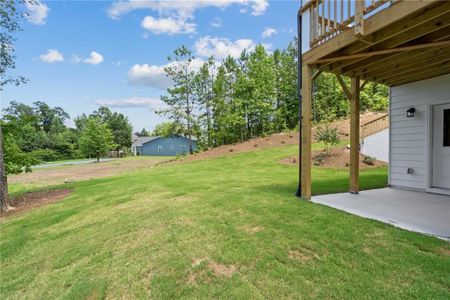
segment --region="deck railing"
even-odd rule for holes
[[[359,30],[361,30],[363,21],[366,16],[387,2],[393,2],[393,0],[311,0],[303,6],[302,13],[309,10],[310,22],[310,47],[313,48],[325,42],[339,34],[354,27],[357,35]]]
[[[379,132],[389,127],[389,116],[388,114],[384,114],[379,117],[363,124],[360,127],[360,138],[363,139],[369,136]]]

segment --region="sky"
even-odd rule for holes
[[[250,50],[260,43],[264,44],[269,51],[279,48],[285,48],[294,37],[296,30],[296,15],[301,1],[235,0],[157,1],[122,0],[117,1],[40,1],[36,5],[26,7],[27,17],[21,24],[23,31],[16,35],[17,39],[15,46],[16,68],[10,73],[25,76],[29,81],[26,85],[6,86],[0,95],[2,109],[7,107],[12,100],[29,104],[35,101],[46,101],[49,105],[62,107],[71,117],[67,124],[73,127],[73,119],[84,113],[89,114],[100,106],[108,106],[111,110],[125,114],[131,122],[135,131],[145,128],[149,130],[166,119],[154,112],[164,107],[159,97],[165,94],[171,83],[164,73],[167,58],[179,46],[184,45],[190,49],[196,58],[194,65],[200,66],[211,54],[219,61],[229,55],[237,57],[243,49]]]

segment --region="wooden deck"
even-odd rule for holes
[[[324,31],[323,37],[313,39],[311,50],[303,55],[303,61],[318,70],[335,73],[351,77],[358,76],[362,79],[393,86],[430,78],[450,73],[450,1],[413,1],[397,0],[387,7],[362,21],[364,29],[362,34],[355,33],[355,25],[340,25],[335,28],[345,28],[329,39],[325,38],[330,31]],[[373,7],[384,5],[386,1],[377,0]],[[329,0],[311,2],[326,4],[331,5]],[[316,26],[312,26],[312,37],[315,37]],[[348,5],[355,4],[355,2],[342,1]],[[334,5],[339,1],[333,1]],[[349,23],[348,19],[344,24]],[[353,20],[352,15],[349,20]]]
[[[322,72],[329,72],[335,74],[343,90],[351,103],[351,118],[350,189],[352,193],[359,193],[359,151],[360,129],[359,119],[360,109],[359,103],[360,91],[368,81],[394,86],[436,77],[450,73],[450,1],[426,0],[359,0],[353,1],[311,0],[302,7],[301,12],[309,21],[309,28],[301,28],[309,40],[310,49],[302,55],[302,94],[301,149],[302,163],[300,171],[301,182],[300,187],[302,198],[311,199],[311,123],[312,87],[314,79]],[[351,78],[349,87],[342,76]]]

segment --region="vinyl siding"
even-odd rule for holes
[[[179,137],[173,136],[175,137],[162,138],[160,137],[143,144],[140,150],[140,155],[147,156],[174,156],[178,154],[189,154],[189,140],[184,137]],[[197,145],[195,141],[192,141],[193,150],[196,151],[197,149]],[[159,146],[161,147],[161,151],[157,151]],[[173,146],[173,148],[170,147]]]
[[[423,190],[427,188],[428,153],[429,139],[429,118],[431,118],[432,105],[442,103],[446,103],[450,102],[450,75],[444,75],[444,76],[391,88],[390,111],[390,158],[389,179],[390,185]],[[414,118],[406,118],[406,111],[413,106],[416,110]],[[407,168],[414,168],[414,174],[407,174]]]

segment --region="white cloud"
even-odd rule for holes
[[[250,2],[252,7],[252,15],[256,16],[263,15],[264,13],[267,9],[269,5],[269,4],[268,0],[256,0]]]
[[[49,9],[47,5],[38,0],[32,3],[28,2],[25,2],[26,12],[26,18],[32,23],[36,25],[44,25],[50,9]]]
[[[222,27],[222,19],[220,18],[216,18],[211,22],[211,26],[218,28]]]
[[[148,9],[157,11],[162,15],[167,15],[175,12],[177,16],[192,17],[195,10],[207,7],[215,7],[223,9],[235,4],[251,8],[252,15],[258,16],[264,14],[269,5],[269,0],[200,0],[186,1],[176,0],[172,1],[162,0],[147,1],[143,0],[129,0],[127,1],[118,1],[113,3],[108,9],[107,13],[110,18],[117,19],[122,15],[138,9]]]
[[[39,56],[40,60],[46,63],[51,63],[60,62],[64,61],[64,58],[62,54],[58,50],[54,49],[48,49],[46,53]]]
[[[153,110],[159,110],[165,108],[166,106],[164,102],[157,98],[133,97],[128,98],[116,99],[95,99],[94,103],[101,106],[105,106],[113,108],[122,108],[143,107],[147,107]]]
[[[278,33],[276,29],[270,27],[266,27],[262,34],[263,39],[264,38],[268,38],[272,36],[277,34]]]
[[[128,82],[133,85],[139,85],[148,86],[164,90],[172,85],[171,81],[166,75],[165,70],[164,72],[165,65],[161,66],[144,64],[140,65],[141,64],[136,64],[130,68],[128,72]]]
[[[196,28],[196,24],[188,22],[185,18],[181,18],[175,19],[171,17],[165,18],[161,18],[157,19],[150,16],[146,16],[141,23],[141,26],[145,29],[156,34],[167,34],[171,35],[178,34],[184,34],[195,33]]]
[[[166,76],[165,68],[174,64],[173,62],[163,65],[136,64],[131,67],[128,72],[128,80],[129,84],[134,85],[153,87],[154,88],[164,90],[172,86],[172,80]],[[191,62],[191,70],[195,71],[199,69],[204,62],[202,59],[196,58]]]
[[[104,60],[103,56],[99,53],[94,51],[91,53],[89,58],[83,60],[83,63],[85,63],[93,65],[97,65],[103,62]]]
[[[195,43],[194,47],[197,55],[204,57],[208,57],[213,56],[217,59],[221,59],[225,58],[229,55],[236,58],[240,56],[241,52],[244,50],[250,51],[254,49],[256,45],[254,41],[250,39],[239,39],[233,42],[226,38],[222,38],[206,36],[201,38]]]
[[[240,5],[244,7],[246,11],[251,11],[251,15],[258,16],[264,14],[269,5],[268,0],[192,0],[188,1],[174,0],[155,0],[151,1],[147,0],[121,0],[115,2],[108,8],[107,13],[110,18],[115,19],[119,19],[122,15],[135,10],[145,9],[157,12],[159,14],[158,18],[151,16],[147,16],[141,21],[141,26],[147,30],[156,34],[170,34],[168,35],[196,33],[197,24],[193,22],[195,11],[202,8],[209,7],[215,7],[220,9],[224,9],[232,5]],[[221,22],[213,22],[212,26],[221,27]],[[148,34],[142,37],[147,38]]]

